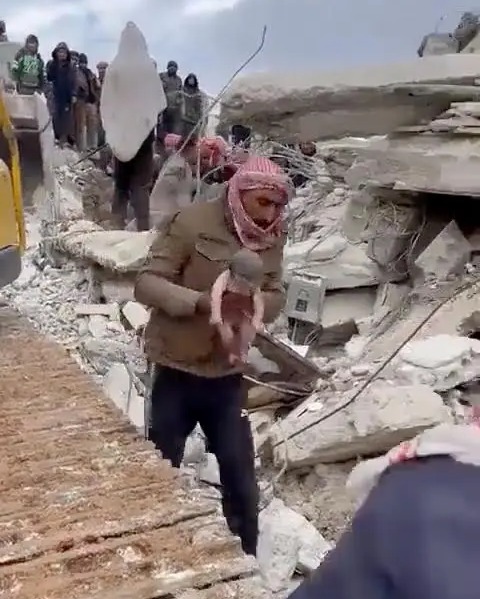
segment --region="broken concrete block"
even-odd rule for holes
[[[204,435],[198,425],[187,439],[185,447],[183,461],[184,465],[199,464],[205,460],[206,448]]]
[[[221,484],[220,477],[219,467],[218,462],[214,454],[208,452],[205,456],[205,460],[200,464],[199,471],[199,477],[202,482],[213,485],[217,486]]]
[[[410,342],[400,352],[395,363],[395,376],[405,384],[419,384],[428,385],[437,391],[446,391],[458,385],[480,377],[480,341],[466,337],[449,335],[438,335],[429,338]]]
[[[257,558],[261,574],[265,584],[271,591],[277,592],[287,588],[293,574],[297,568],[304,573],[309,573],[317,568],[331,547],[318,531],[301,515],[287,507],[280,499],[274,499],[266,509],[262,510],[259,517],[259,539],[257,549]]]
[[[162,84],[148,50],[144,36],[134,23],[128,22],[121,35],[117,53],[107,70],[102,88],[100,107],[101,118],[107,141],[115,157],[124,162],[131,160],[147,137],[157,125],[158,116],[166,107],[167,103]]]
[[[92,365],[99,374],[106,374],[113,363],[123,363],[127,358],[128,347],[123,343],[117,341],[106,339],[101,339],[89,338],[84,340],[80,344],[79,351],[86,360],[92,364]]]
[[[122,311],[123,314],[135,332],[137,332],[145,327],[148,322],[149,318],[149,313],[147,309],[142,305],[137,302],[129,301],[123,306]]]
[[[326,280],[326,290],[343,289],[377,285],[380,279],[380,272],[377,265],[367,256],[365,244],[350,244],[341,234],[334,234],[321,241],[317,239],[309,240],[287,246],[284,252],[284,268],[287,273],[314,279],[321,277]]]
[[[376,289],[373,287],[360,287],[355,289],[340,289],[327,293],[324,300],[323,310],[321,320],[322,327],[326,331],[330,328],[349,321],[366,318],[372,316],[376,295]]]
[[[107,335],[107,326],[109,321],[107,317],[100,315],[92,315],[88,320],[88,330],[91,335],[95,338],[101,338]]]
[[[362,455],[369,455],[386,451],[397,444],[412,437],[425,428],[452,420],[449,410],[444,404],[441,397],[426,385],[400,385],[383,381],[370,384],[366,389],[354,402],[338,412],[317,423],[324,413],[329,414],[336,406],[346,403],[353,392],[339,393],[333,397],[329,396],[329,401],[320,410],[314,409],[310,410],[308,405],[318,403],[316,395],[311,396],[283,419],[281,431],[275,424],[271,430],[271,440],[273,447],[275,464],[283,465],[285,457],[284,438],[288,438],[288,467],[292,469],[323,462],[324,463],[349,460]]]
[[[106,394],[121,411],[127,416],[134,426],[140,428],[144,428],[144,400],[136,391],[134,383],[127,369],[124,364],[114,364],[109,370],[104,380],[104,390]]]
[[[412,275],[416,282],[439,281],[444,281],[453,276],[463,274],[466,263],[471,259],[472,247],[459,228],[455,221],[451,221],[437,236],[415,261],[412,270]]]
[[[78,305],[75,309],[75,314],[78,316],[92,316],[96,315],[103,316],[107,317],[113,320],[117,320],[119,316],[119,308],[117,303],[107,303],[105,304],[82,304]]]
[[[110,280],[105,280],[100,282],[100,295],[108,302],[117,302],[120,304],[130,301],[134,301],[134,284],[133,282],[114,279]]]

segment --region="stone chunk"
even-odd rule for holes
[[[293,244],[286,247],[284,254],[284,267],[286,272],[299,276],[326,279],[326,290],[337,289],[346,289],[350,288],[377,285],[380,279],[380,273],[376,264],[367,256],[364,245],[351,245],[342,235],[334,234],[322,241],[315,239]]]
[[[464,270],[465,264],[471,259],[472,247],[459,228],[455,221],[451,221],[419,256],[416,260],[412,269],[412,275],[417,282],[438,281],[444,281],[453,276],[460,275]]]
[[[114,364],[108,372],[104,380],[104,390],[106,394],[121,411],[127,416],[134,426],[140,428],[144,428],[144,401],[142,397],[138,395],[133,381],[125,365],[121,364]]]
[[[260,513],[259,522],[259,540],[257,548],[257,557],[262,577],[267,588],[275,592],[281,591],[287,587],[293,574],[297,568],[304,573],[309,573],[317,568],[331,547],[318,531],[301,515],[289,508],[280,499],[275,499]]]
[[[108,67],[102,89],[100,111],[107,142],[116,158],[125,162],[133,158],[144,141],[157,124],[158,115],[163,112],[167,104],[163,87],[148,49],[144,36],[134,23],[129,22],[122,32],[117,53]]]
[[[387,451],[395,445],[414,436],[422,429],[452,420],[450,413],[439,395],[425,385],[408,385],[402,386],[392,382],[378,381],[369,386],[354,402],[338,412],[322,421],[317,423],[323,414],[329,414],[336,406],[344,404],[351,394],[338,394],[332,397],[319,409],[315,409],[318,402],[315,394],[303,402],[283,420],[281,430],[274,425],[271,430],[271,441],[274,448],[274,460],[277,465],[283,465],[285,456],[284,439],[288,438],[288,467],[292,469],[321,462],[325,463],[348,460],[363,455],[369,455]]]
[[[123,314],[135,332],[140,331],[147,323],[149,319],[149,313],[147,309],[142,305],[137,302],[129,301],[123,306],[122,311]]]
[[[220,475],[218,462],[215,456],[211,453],[206,453],[204,461],[200,464],[199,471],[199,477],[202,482],[216,486],[220,485]]]
[[[82,304],[78,305],[75,309],[75,314],[78,316],[104,316],[114,320],[118,319],[119,313],[119,308],[117,303],[109,303],[105,304]]]
[[[437,391],[445,391],[458,385],[480,377],[480,341],[466,337],[447,335],[439,335],[412,342],[405,346],[399,354],[395,367],[395,375],[406,384],[419,384],[428,385]]]

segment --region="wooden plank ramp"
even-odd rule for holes
[[[181,596],[190,589],[200,589],[210,597],[224,596],[225,584],[242,585],[257,574],[254,559],[243,556],[237,539],[231,535],[217,512],[217,504],[186,488],[179,474],[157,455],[98,388],[61,347],[39,335],[27,321],[8,308],[0,308],[0,406],[2,427],[0,437],[0,596],[12,599],[152,599]]]

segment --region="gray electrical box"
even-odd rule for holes
[[[321,317],[326,288],[326,280],[321,278],[315,279],[307,279],[300,277],[292,277],[289,283],[285,311],[287,317],[314,324],[319,323]]]

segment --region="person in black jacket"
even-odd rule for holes
[[[65,42],[60,42],[52,52],[52,59],[47,66],[47,80],[52,83],[53,106],[53,121],[56,138],[61,145],[71,139],[73,126],[72,115],[72,109],[76,99],[76,77],[74,68],[71,62],[71,57],[69,49]]]

